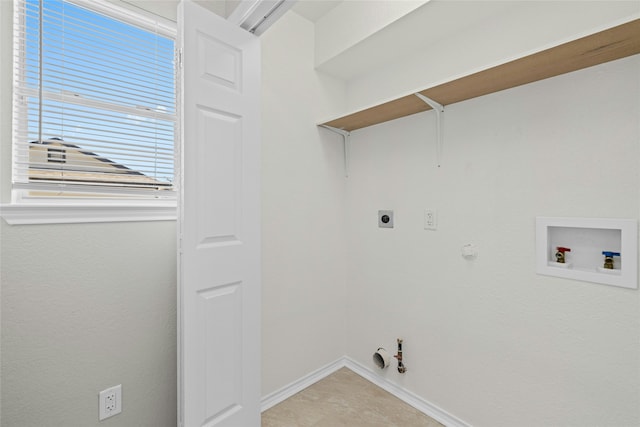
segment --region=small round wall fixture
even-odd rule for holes
[[[461,251],[461,255],[466,259],[471,260],[477,258],[478,254],[478,247],[474,244],[466,244],[462,247]]]
[[[377,350],[373,355],[373,361],[376,366],[381,369],[384,369],[389,366],[390,362],[390,357],[386,350],[381,347],[377,349]]]

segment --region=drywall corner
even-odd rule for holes
[[[322,64],[340,55],[348,55],[349,49],[372,36],[429,1],[430,0],[412,0],[408,1],[370,1],[366,2],[346,1],[341,3],[318,20],[315,25],[315,65],[321,68]]]
[[[344,99],[344,85],[338,80],[314,71],[313,55],[314,35],[313,24],[296,13],[288,12],[262,36],[262,137],[263,311],[263,395],[267,395],[343,355],[346,347],[345,259],[343,150],[341,138],[317,127],[317,119],[340,107]]]

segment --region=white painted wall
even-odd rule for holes
[[[268,394],[345,354],[368,366],[376,346],[394,347],[396,336],[404,337],[407,374],[385,371],[386,377],[474,425],[637,425],[640,381],[638,338],[640,331],[640,299],[636,291],[534,275],[533,218],[538,215],[639,217],[638,57],[447,107],[443,168],[434,169],[433,115],[428,112],[353,133],[351,178],[343,180],[341,138],[314,127],[317,119],[345,110],[347,85],[313,72],[313,24],[291,12],[263,35],[263,394]],[[172,223],[8,227],[0,224],[2,328],[2,425],[97,425],[97,391],[122,382],[126,409],[109,421],[111,425],[175,425],[175,229]],[[0,171],[3,202],[7,200],[10,141],[10,12],[10,2],[0,0]],[[396,209],[396,229],[378,230],[374,213],[382,208]],[[438,208],[440,229],[435,232],[422,231],[422,210],[426,207]],[[459,257],[460,246],[470,241],[479,245],[480,257],[471,263]]]
[[[640,2],[600,0],[588,1],[486,1],[432,0],[381,32],[380,43],[361,43],[362,47],[351,49],[353,54],[337,62],[348,71],[348,97],[345,111],[353,111],[418,91],[572,40],[640,17]],[[375,68],[360,69],[358,63],[366,64],[373,55],[388,60]],[[325,67],[330,72],[335,65]],[[389,44],[389,39],[395,40],[395,44]],[[339,110],[334,117],[345,112]]]
[[[123,384],[124,411],[107,422],[115,426],[173,426],[176,418],[175,225],[170,222],[79,225],[9,226],[2,221],[0,232],[2,319],[2,425],[98,425],[97,392],[109,386]],[[315,117],[338,109],[334,103],[344,102],[344,84],[313,72],[313,26],[298,15],[289,14],[282,25],[273,26],[263,37],[264,91],[263,191],[264,273],[263,389],[265,395],[344,355],[346,349],[344,203],[342,148],[336,137],[314,127]],[[0,89],[0,165],[2,202],[9,201],[11,137],[11,2],[0,0]],[[170,8],[166,2],[143,4],[147,8],[171,18]]]
[[[401,1],[369,0],[367,1],[344,1],[332,9],[318,20],[315,26],[316,37],[315,42],[315,65],[318,66],[349,50],[358,44],[368,39],[376,33],[410,13],[430,0],[405,0]]]
[[[11,154],[11,145],[3,142],[11,136],[5,117],[11,117],[11,105],[12,81],[9,77],[11,72],[11,65],[4,53],[10,52],[12,39],[8,37],[6,32],[0,29],[0,56],[3,60],[0,63],[0,176],[0,204],[4,201],[3,197],[10,191],[10,174],[5,165],[5,159]],[[2,275],[1,271],[3,270],[1,239],[0,241],[0,426],[2,422],[2,359],[1,350],[2,344],[1,340],[2,326]],[[11,28],[11,22],[12,4],[7,2],[0,2],[0,28]],[[2,226],[0,221],[0,238],[2,235]]]
[[[2,386],[0,400],[3,426],[96,426],[106,424],[98,422],[98,391],[114,385],[123,384],[123,412],[107,421],[112,426],[176,426],[176,231],[174,222],[61,225],[9,226],[0,219],[1,371]],[[10,197],[11,124],[12,1],[0,0],[0,201],[7,202]]]
[[[275,391],[344,355],[346,334],[345,291],[346,267],[345,253],[343,152],[340,138],[316,127],[315,118],[335,110],[344,99],[344,85],[334,79],[317,74],[314,70],[314,29],[310,22],[294,13],[288,13],[262,36],[263,84],[263,147],[262,182],[263,240],[263,396]]]
[[[381,375],[474,426],[598,425],[603,426],[639,425],[640,386],[640,299],[638,291],[535,275],[535,216],[583,216],[639,218],[640,186],[639,175],[640,57],[631,58],[446,107],[443,167],[435,168],[434,114],[429,112],[353,132],[349,179],[322,186],[340,197],[324,198],[325,210],[344,209],[346,225],[331,217],[345,234],[346,252],[337,257],[331,251],[340,249],[341,241],[320,240],[311,256],[323,260],[318,264],[309,259],[309,242],[326,234],[310,232],[320,204],[303,190],[315,181],[314,172],[325,167],[327,174],[341,175],[340,136],[317,137],[314,124],[353,101],[342,93],[317,91],[318,76],[309,69],[312,60],[300,46],[310,42],[309,26],[291,13],[264,35],[264,234],[263,395],[272,392],[331,361],[334,355],[345,354],[373,370],[371,355],[379,345],[394,351],[396,337],[404,338],[407,373],[401,376],[392,367]],[[385,91],[406,83],[404,76],[416,77],[429,66],[408,61],[392,64],[396,72],[377,70],[345,83],[348,97],[357,84],[364,95],[376,83]],[[316,276],[337,267],[346,269],[346,283],[343,291]],[[396,229],[382,230],[376,227],[377,209],[395,209]],[[423,231],[423,209],[438,209],[440,230],[433,232]],[[473,262],[461,258],[460,249],[465,243],[477,244],[481,255]],[[327,304],[346,316],[342,324],[336,317],[320,331],[317,323],[329,318]],[[344,351],[330,334],[342,325],[347,328]],[[331,284],[341,281],[337,270]],[[346,292],[346,307],[338,299]],[[328,290],[335,297],[323,299]]]
[[[352,133],[351,174],[347,182],[348,250],[347,355],[373,369],[371,355],[380,345],[394,350],[396,337],[403,337],[407,373],[401,376],[393,367],[380,374],[474,426],[640,426],[640,291],[535,275],[535,216],[617,217],[638,219],[640,207],[640,55],[611,63],[446,107],[444,155],[441,169],[435,168],[434,113],[430,111]],[[377,209],[395,209],[395,229],[377,229]],[[438,231],[423,231],[423,209],[438,209]],[[470,262],[461,257],[461,247],[469,242],[479,246],[479,258]]]
[[[34,426],[38,425],[93,426],[104,425],[98,421],[98,391],[122,383],[123,412],[108,421],[112,426],[176,426],[176,311],[175,226],[174,222],[25,226],[8,226],[4,221],[0,227],[2,264],[1,278],[2,292],[2,426]]]

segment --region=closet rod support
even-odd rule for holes
[[[345,177],[349,177],[349,160],[350,138],[350,132],[345,130],[326,125],[323,124],[318,126],[340,135],[343,137],[344,164]]]
[[[416,96],[431,107],[436,113],[436,135],[437,139],[436,144],[436,148],[437,166],[440,167],[441,163],[443,144],[443,131],[444,109],[443,105],[425,96],[420,93],[415,93]]]

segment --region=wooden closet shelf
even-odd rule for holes
[[[455,103],[589,67],[640,53],[640,18],[621,25],[521,58],[427,89],[420,91],[421,94],[446,106]],[[320,124],[351,131],[432,109],[415,95],[408,95],[403,97],[338,118]]]

